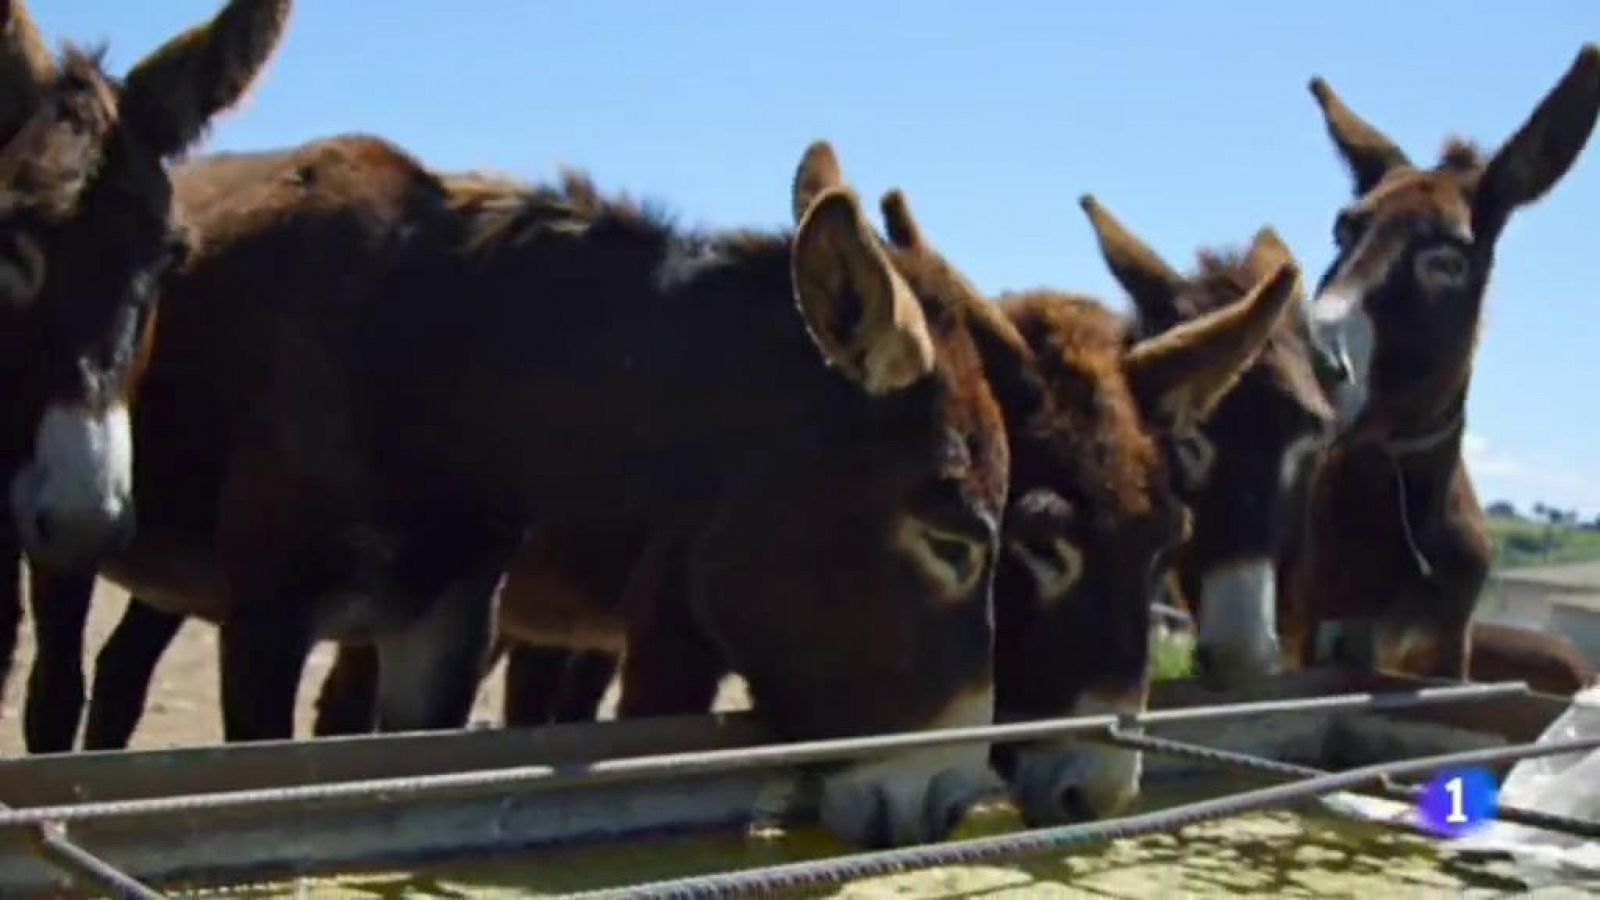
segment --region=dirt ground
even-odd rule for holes
[[[132,741],[132,749],[159,749],[221,742],[222,731],[217,662],[217,630],[209,624],[196,620],[187,622],[157,668],[147,707]],[[31,622],[25,620],[18,644],[18,652],[0,703],[0,758],[24,753],[21,721],[27,676],[34,654]],[[86,684],[92,683],[94,657],[121,617],[128,598],[124,590],[102,580],[97,589],[86,636],[85,669]],[[334,657],[334,644],[319,644],[309,661],[302,679],[296,711],[296,737],[309,738],[314,715],[312,704]],[[472,716],[474,722],[498,723],[503,691],[503,665],[497,666],[480,688]],[[720,711],[748,708],[748,696],[738,678],[730,676],[724,683],[714,706]],[[614,682],[602,703],[599,719],[612,718],[619,688]]]
[[[135,749],[154,749],[220,742],[221,734],[216,629],[205,622],[187,622],[156,671],[147,709],[132,742]],[[24,750],[21,722],[27,675],[33,656],[32,623],[26,623],[19,641],[18,656],[5,689],[0,714],[0,756],[21,754]],[[121,617],[127,598],[124,590],[102,581],[97,591],[88,628],[85,665],[86,679],[92,680],[93,656]],[[297,708],[297,736],[309,736],[315,695],[333,659],[333,644],[318,645],[303,678]],[[473,720],[497,721],[503,682],[498,669],[480,690]]]

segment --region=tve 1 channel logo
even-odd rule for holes
[[[1498,782],[1488,770],[1480,768],[1459,768],[1443,771],[1426,785],[1419,801],[1419,815],[1423,823],[1437,835],[1452,838],[1465,836],[1492,822],[1498,811]]]

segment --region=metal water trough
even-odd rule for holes
[[[83,881],[83,850],[147,885],[225,883],[336,871],[390,869],[566,844],[740,827],[757,807],[802,819],[812,813],[797,761],[779,748],[747,752],[770,741],[750,718],[736,714],[507,730],[354,738],[171,750],[44,756],[0,762],[0,856],[0,896],[59,895]],[[1321,768],[1344,768],[1395,759],[1529,742],[1567,705],[1564,699],[1512,690],[1458,690],[1449,703],[1408,701],[1401,695],[1441,683],[1322,669],[1277,679],[1247,694],[1218,694],[1187,683],[1159,684],[1151,704],[1157,710],[1184,710],[1248,701],[1286,701],[1267,713],[1195,718],[1174,714],[1149,730],[1163,738]],[[1216,770],[1184,755],[1146,755],[1147,786],[1204,777]],[[1374,711],[1369,704],[1297,704],[1296,699],[1355,694],[1394,694],[1406,707]],[[64,822],[71,843],[45,838],[37,825]],[[696,765],[690,755],[720,750],[723,765]],[[595,763],[646,756],[645,765]]]

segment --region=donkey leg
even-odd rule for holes
[[[569,660],[574,652],[565,648],[536,646],[514,643],[508,649],[505,690],[502,711],[506,727],[532,727],[546,724],[550,721],[561,691]]]
[[[13,662],[22,616],[22,597],[20,587],[21,555],[14,537],[9,532],[9,527],[0,526],[0,692],[5,688]]]
[[[493,552],[436,595],[424,611],[403,627],[379,636],[376,641],[380,661],[378,681],[378,730],[383,731],[431,730],[465,727],[482,678],[492,639],[496,596],[514,545],[510,544],[502,551]]]
[[[155,668],[185,621],[185,617],[162,611],[130,596],[123,616],[96,658],[95,671],[84,738],[84,748],[88,750],[119,749],[126,747],[144,711]]]
[[[29,751],[35,753],[66,752],[73,748],[84,706],[83,638],[95,581],[95,573],[59,573],[30,567],[30,607],[35,627],[36,656],[30,675],[24,715],[24,732]]]
[[[313,734],[320,737],[370,733],[375,729],[378,698],[379,656],[377,648],[371,644],[341,644],[334,664],[325,679],[316,704],[317,712]],[[487,675],[500,651],[497,647],[484,667],[484,675]]]
[[[629,615],[629,629],[622,667],[622,688],[617,711],[618,719],[701,713],[711,709],[721,678],[728,671],[719,650],[694,621],[688,589],[687,556],[683,542],[673,542],[669,546],[651,547],[635,569],[646,569],[657,563],[660,569],[648,574],[637,572],[625,606]]]
[[[317,713],[313,733],[317,737],[370,733],[373,729],[375,721],[379,661],[377,649],[370,644],[341,644],[333,666],[326,676],[317,700]]]
[[[230,742],[293,738],[294,710],[299,681],[313,641],[308,623],[298,610],[288,609],[263,611],[250,607],[221,624],[220,637],[224,738]]]
[[[597,650],[586,650],[573,653],[567,662],[566,675],[557,698],[551,720],[559,723],[591,721],[595,719],[602,699],[618,669],[618,658],[609,652]]]

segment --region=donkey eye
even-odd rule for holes
[[[1414,262],[1416,278],[1425,287],[1431,289],[1454,289],[1465,284],[1470,273],[1470,264],[1464,252],[1453,244],[1436,244],[1418,252]]]
[[[959,581],[973,562],[973,544],[967,539],[930,533],[926,538],[930,552],[940,561],[955,571]]]
[[[1359,221],[1352,215],[1348,213],[1340,213],[1335,221],[1333,235],[1335,243],[1340,250],[1349,249],[1359,238],[1361,229]]]
[[[22,232],[0,235],[0,305],[19,310],[31,304],[38,293],[43,282],[44,260],[43,252],[36,240]]]
[[[914,518],[908,518],[902,528],[900,544],[922,572],[935,582],[948,599],[959,599],[969,594],[982,575],[988,554],[988,542],[962,534],[944,530]]]
[[[1020,561],[1034,579],[1041,605],[1054,605],[1063,599],[1077,585],[1083,574],[1085,566],[1082,552],[1075,544],[1063,537],[1050,539],[1028,539],[1011,541],[1009,547],[1012,555]]]
[[[183,235],[174,234],[164,241],[161,265],[163,269],[180,267],[189,260],[192,250],[192,246],[189,240]]]
[[[1192,431],[1176,438],[1173,448],[1183,482],[1188,489],[1195,490],[1203,486],[1208,477],[1215,458],[1215,448],[1206,436],[1196,431]]]

